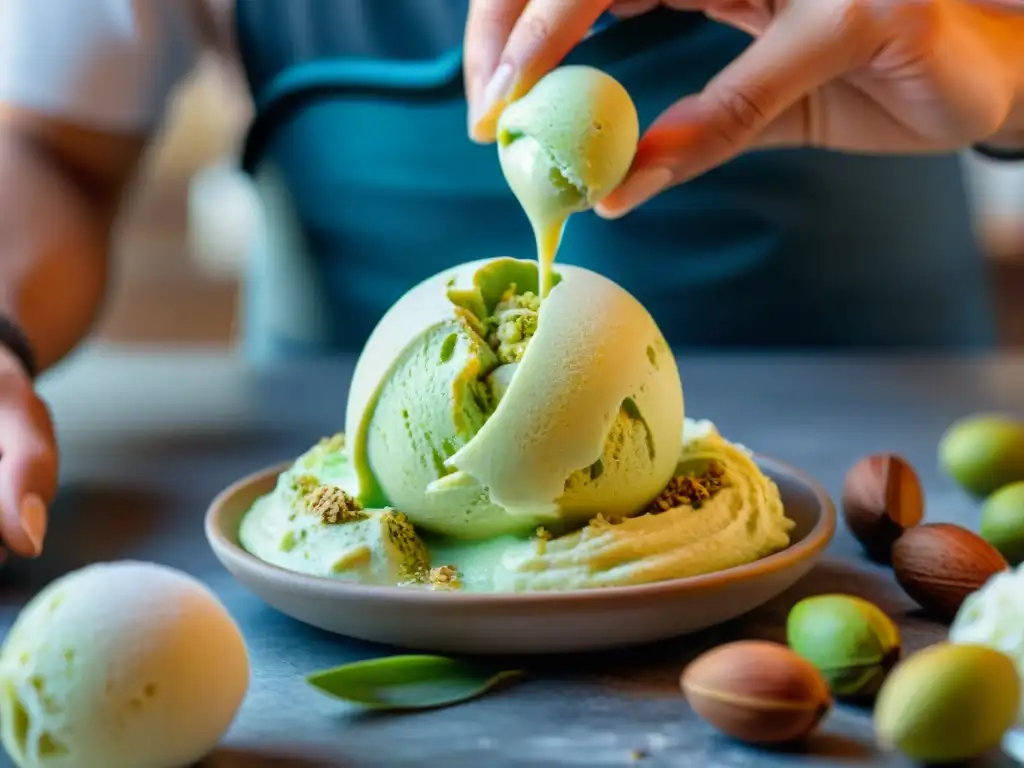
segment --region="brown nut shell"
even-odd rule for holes
[[[731,737],[753,744],[779,744],[800,739],[813,731],[831,707],[832,701],[827,684],[815,667],[784,645],[765,641],[749,640],[723,645],[704,653],[688,665],[681,676],[681,687],[694,711],[703,719]]]
[[[861,459],[850,469],[845,478],[841,497],[844,520],[848,528],[872,559],[889,561],[892,544],[907,530],[918,525],[924,517],[924,492],[916,471],[906,460],[896,454],[875,454]]]
[[[896,579],[905,592],[930,614],[946,622],[952,621],[966,598],[979,589],[996,573],[1006,570],[1009,566],[999,551],[978,535],[963,527],[946,523],[930,523],[906,531],[894,545],[892,551],[892,563]]]

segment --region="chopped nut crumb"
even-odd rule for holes
[[[457,569],[453,566],[449,565],[443,565],[430,570],[429,575],[429,581],[433,589],[456,589],[461,588],[462,583],[459,578]]]
[[[397,575],[399,584],[408,585],[424,583],[429,576],[429,555],[423,543],[418,537],[413,526],[404,513],[392,509],[384,512],[381,516],[381,523],[383,527],[383,534],[388,544],[394,551],[397,558]]]
[[[300,496],[304,496],[314,491],[320,484],[319,480],[314,475],[308,474],[305,474],[294,477],[291,484],[291,490]]]
[[[304,501],[308,510],[318,516],[324,524],[340,524],[362,520],[368,517],[357,500],[338,487],[329,485],[320,485],[304,496]]]
[[[325,436],[319,441],[318,446],[327,451],[336,452],[345,449],[345,435],[342,431],[329,436]]]
[[[552,539],[552,535],[547,529],[541,526],[536,529],[536,539],[537,541],[536,550],[538,554],[545,554],[547,542]]]
[[[514,284],[503,296],[495,308],[493,315],[487,322],[487,342],[496,353],[500,362],[504,364],[522,361],[527,345],[537,331],[540,298],[530,290],[517,295],[517,288]]]
[[[717,464],[711,463],[705,472],[699,476],[676,476],[671,479],[666,487],[658,497],[649,506],[646,512],[654,514],[682,506],[691,506],[696,509],[708,500],[724,486],[724,470]]]

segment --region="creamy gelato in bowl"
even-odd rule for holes
[[[368,543],[385,541],[374,532],[331,523],[329,532],[307,547],[304,537],[291,548],[290,525],[299,522],[313,530],[316,513],[289,522],[291,512],[270,514],[284,475],[294,472],[294,462],[267,468],[230,484],[212,501],[206,517],[206,536],[215,555],[233,576],[268,605],[297,620],[332,633],[416,651],[467,654],[543,654],[606,650],[686,635],[742,616],[790,588],[817,563],[834,534],[837,514],[827,492],[811,478],[783,462],[736,447],[775,486],[791,527],[787,532],[788,546],[761,557],[752,551],[730,555],[730,562],[750,561],[728,567],[717,552],[703,562],[705,567],[723,568],[695,575],[654,579],[648,567],[664,568],[658,557],[633,556],[629,550],[641,540],[615,539],[602,530],[568,569],[562,565],[575,533],[565,534],[564,544],[531,533],[469,544],[422,536],[437,570],[426,583],[406,581],[410,573],[394,566],[405,562],[401,547],[376,548]],[[544,588],[534,560],[538,554],[558,560],[564,574],[557,589]],[[270,552],[269,561],[252,554],[242,544],[242,533],[251,526]],[[758,525],[758,519],[729,514],[719,516],[723,530]],[[589,587],[568,580],[588,571],[585,558],[599,568]],[[487,591],[494,574],[501,574],[504,585],[521,591]],[[633,579],[622,586],[599,586],[631,570]],[[694,548],[711,547],[711,537],[694,537]],[[341,478],[349,470],[338,460],[331,476]],[[453,574],[442,566],[454,561],[463,574]],[[389,517],[406,533],[408,521]],[[685,555],[685,548],[675,549],[676,559]],[[324,444],[337,446],[340,440],[328,439]],[[522,578],[527,588],[514,584]]]
[[[558,272],[550,296],[539,302],[537,262],[498,258],[461,265],[412,289],[381,320],[358,361],[349,395],[345,431],[320,441],[291,464],[241,519],[237,541],[250,554],[276,567],[311,576],[377,586],[486,593],[544,592],[628,586],[708,574],[750,563],[788,547],[793,526],[775,482],[762,472],[747,449],[724,438],[712,423],[684,419],[682,385],[677,365],[653,319],[630,294],[600,275],[571,265]]]
[[[526,535],[506,534],[483,540],[465,540],[419,532],[404,513],[392,507],[363,508],[350,492],[359,487],[341,434],[320,441],[278,476],[273,491],[260,497],[241,521],[237,540],[246,551],[267,563],[298,573],[365,584],[479,592],[522,592],[622,586],[697,576],[746,564],[786,548],[794,522],[786,517],[778,486],[756,465],[749,450],[725,440],[711,423],[687,420],[675,474],[662,492],[638,514],[623,518],[598,514],[580,527],[557,536],[541,525]]]

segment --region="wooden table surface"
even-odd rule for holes
[[[842,527],[824,561],[790,592],[744,618],[705,633],[627,652],[525,661],[533,676],[515,688],[453,708],[407,715],[368,715],[318,695],[303,683],[303,674],[350,660],[392,652],[311,629],[272,610],[232,581],[207,548],[201,525],[207,503],[224,485],[255,469],[293,457],[321,436],[342,427],[352,359],[257,369],[220,353],[132,351],[96,346],[44,379],[42,390],[54,409],[62,448],[62,486],[43,558],[7,565],[0,577],[0,624],[6,630],[29,597],[55,577],[91,562],[127,558],[158,561],[196,574],[218,592],[245,632],[254,666],[250,692],[231,731],[203,766],[492,766],[617,765],[740,768],[748,766],[872,766],[901,764],[873,751],[869,712],[840,705],[830,714],[819,734],[797,751],[760,751],[727,740],[695,717],[678,691],[678,673],[696,653],[727,640],[750,637],[781,639],[788,607],[805,595],[841,590],[874,600],[900,623],[908,652],[942,638],[946,628],[921,615],[884,568],[868,563]],[[681,359],[687,415],[714,419],[726,436],[803,468],[823,482],[836,499],[846,470],[859,456],[876,451],[900,452],[917,467],[927,490],[927,519],[977,526],[977,508],[937,471],[936,446],[942,432],[957,416],[984,410],[1024,411],[1024,358],[884,359],[760,355]],[[984,765],[1017,764],[995,754]]]

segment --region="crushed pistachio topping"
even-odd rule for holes
[[[536,529],[536,550],[538,554],[545,554],[547,542],[551,540],[552,536],[548,530],[542,526],[541,526]]]
[[[658,497],[650,505],[647,511],[654,514],[682,506],[690,506],[697,509],[716,494],[725,484],[725,472],[717,463],[711,463],[705,471],[700,476],[676,476],[671,479],[666,487]]]
[[[320,485],[304,495],[303,500],[308,510],[319,517],[322,523],[332,525],[359,521],[368,517],[359,502],[339,487],[331,485]]]
[[[381,516],[384,537],[388,545],[396,551],[399,557],[398,580],[400,584],[411,584],[422,583],[428,574],[429,566],[429,554],[406,515],[396,510],[386,510]]]
[[[496,353],[500,363],[504,364],[522,361],[527,345],[537,331],[540,299],[535,293],[528,291],[521,294],[516,293],[516,287],[514,283],[505,293],[487,322],[487,342]]]
[[[290,490],[300,497],[304,497],[317,489],[321,485],[316,476],[309,474],[302,474],[293,478],[290,485]]]
[[[342,451],[345,447],[345,436],[343,432],[339,432],[329,436],[322,437],[317,446],[326,451],[333,452],[337,452]]]
[[[345,448],[345,436],[342,431],[330,436],[322,437],[312,449],[308,451],[303,460],[302,464],[305,468],[310,469],[314,468],[321,462],[327,460],[329,461],[338,455],[343,453]]]
[[[432,589],[439,590],[459,589],[463,586],[457,570],[454,566],[448,565],[444,565],[430,569],[428,579]]]
[[[588,528],[595,531],[603,530],[618,524],[621,522],[621,518],[615,517],[607,517],[601,513],[598,513],[595,517],[590,520],[588,524]]]

